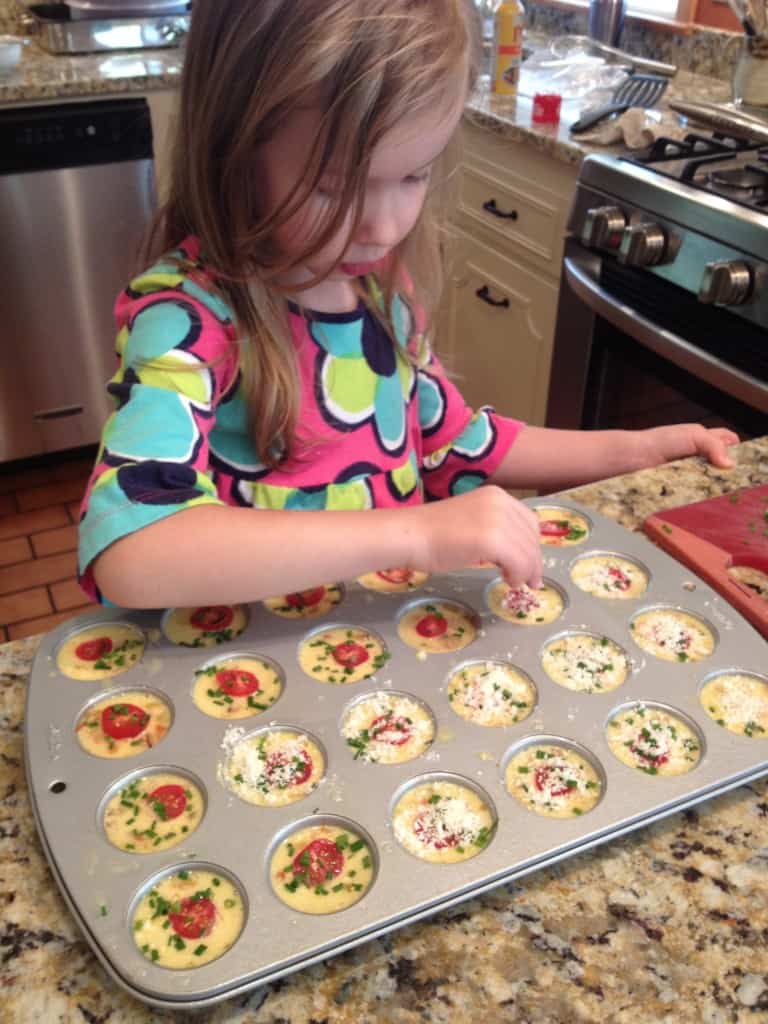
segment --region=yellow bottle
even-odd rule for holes
[[[514,100],[517,96],[522,50],[522,41],[525,10],[520,0],[504,0],[495,15],[494,58],[494,70],[492,80],[492,90],[495,95],[506,100]]]

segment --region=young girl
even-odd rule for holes
[[[504,490],[583,482],[701,452],[718,466],[730,466],[725,447],[738,439],[728,431],[687,424],[637,432],[569,432],[528,426],[485,409],[472,413],[432,352],[432,315],[439,286],[438,206],[449,146],[475,78],[475,24],[472,0],[196,0],[187,47],[170,195],[161,212],[157,263],[130,283],[117,302],[119,370],[108,386],[116,401],[84,502],[80,533],[80,570],[87,592],[128,608],[249,602],[393,566],[437,572],[493,561],[511,585],[541,582],[538,523],[530,510]]]

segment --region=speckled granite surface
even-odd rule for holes
[[[660,29],[649,23],[630,18],[625,21],[618,45],[628,52],[675,65],[682,70],[729,81],[743,40],[742,34],[696,25],[683,32],[667,28]],[[571,10],[549,4],[545,1],[540,3],[526,2],[527,25],[530,29],[550,35],[570,34],[587,35],[587,9]]]
[[[474,1021],[561,1024],[608,1022],[614,1024],[757,1024],[768,1021],[768,783],[762,780],[524,879],[243,997],[197,1014],[149,1010],[116,987],[91,955],[56,890],[35,833],[23,771],[23,710],[26,682],[38,641],[31,639],[0,648],[0,1023],[145,1024],[162,1020],[207,1024],[365,1024],[369,1022],[452,1024]],[[739,446],[737,468],[725,473],[693,459],[568,491],[571,496],[634,529],[652,511],[768,481],[768,438]]]
[[[33,43],[26,47],[19,69],[0,77],[0,105],[110,96],[128,93],[139,94],[178,87],[183,61],[183,50],[178,48],[66,57],[48,55]],[[556,127],[532,125],[532,88],[528,87],[525,65],[521,75],[521,94],[513,108],[507,110],[485,89],[479,88],[468,105],[468,112],[475,120],[512,141],[524,141],[558,160],[573,164],[579,164],[587,152],[606,152],[606,147],[587,143],[569,135],[568,126],[577,119],[581,110],[594,104],[563,99],[560,124]],[[731,87],[725,81],[681,71],[671,84],[666,97],[684,97],[688,99],[729,100]],[[527,42],[534,48],[546,45],[547,36],[530,32]]]

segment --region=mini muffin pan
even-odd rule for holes
[[[27,770],[38,829],[54,875],[75,918],[107,971],[134,996],[150,1004],[175,1009],[203,1007],[277,978],[755,778],[768,771],[768,734],[752,729],[737,734],[714,721],[699,701],[704,682],[719,673],[745,673],[765,680],[765,640],[714,591],[645,539],[582,507],[550,499],[529,499],[528,504],[582,515],[590,528],[578,544],[543,546],[544,574],[565,597],[563,612],[550,624],[500,620],[487,609],[487,588],[499,571],[490,567],[431,577],[413,593],[378,593],[344,580],[343,599],[324,616],[292,619],[275,615],[258,602],[248,606],[248,623],[240,635],[213,648],[175,647],[161,631],[164,612],[94,609],[50,633],[42,641],[33,668],[25,716]],[[131,913],[158,878],[201,865],[233,882],[247,912],[241,933],[224,954],[195,968],[177,970],[159,966],[142,954],[131,931]],[[371,886],[354,905],[336,913],[310,914],[292,909],[279,899],[269,883],[270,858],[277,845],[299,827],[335,820],[368,842],[375,871]],[[492,810],[496,829],[477,854],[458,863],[431,863],[408,852],[395,839],[391,816],[397,797],[423,781],[444,776],[481,794]],[[317,788],[293,804],[263,807],[241,800],[221,782],[221,771],[236,728],[247,734],[266,727],[304,732],[317,739],[326,757],[325,773]],[[204,796],[206,813],[191,834],[172,848],[137,854],[111,846],[104,833],[103,810],[120,785],[158,770],[193,778]],[[559,819],[534,813],[506,790],[503,774],[513,752],[538,741],[577,750],[589,759],[601,781],[600,801],[585,813]],[[381,690],[408,694],[428,709],[435,721],[435,739],[418,758],[386,765],[358,759],[339,728],[350,705]],[[701,758],[691,770],[673,777],[630,768],[610,752],[607,724],[618,711],[643,702],[666,709],[691,725],[701,740]],[[145,690],[160,694],[171,708],[171,726],[159,745],[127,757],[94,757],[79,744],[75,730],[84,710],[102,697]],[[536,702],[532,712],[505,727],[488,727],[463,718],[450,709],[448,682],[460,665],[485,659],[509,663],[533,682]],[[254,716],[227,721],[203,714],[191,699],[197,671],[233,654],[263,657],[279,668],[284,687],[275,702]],[[610,639],[627,654],[630,668],[625,682],[609,692],[576,692],[554,683],[542,669],[542,650],[555,636],[582,632]],[[315,631],[336,626],[367,629],[384,641],[389,657],[371,678],[336,685],[310,678],[299,665],[299,648]],[[124,622],[142,630],[147,645],[140,660],[113,679],[90,681],[65,677],[56,665],[60,646],[88,626]],[[714,652],[701,660],[663,660],[642,650],[633,640],[632,622],[644,609],[663,607],[688,612],[707,624],[715,640]],[[476,615],[478,635],[462,650],[432,655],[406,645],[397,633],[400,616],[418,601],[459,603]],[[648,576],[647,590],[635,599],[605,600],[581,591],[570,578],[573,563],[587,554],[610,552],[642,565]]]

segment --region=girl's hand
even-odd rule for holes
[[[714,466],[724,469],[732,468],[734,464],[727,451],[728,445],[739,444],[739,436],[727,428],[707,428],[700,424],[680,424],[649,429],[639,432],[645,446],[646,464],[650,467],[672,460],[694,455],[702,455]]]
[[[515,587],[527,582],[533,588],[539,588],[542,578],[542,560],[538,520],[532,510],[499,487],[484,485],[464,495],[412,508],[417,520],[417,548],[413,561],[414,567],[430,572],[450,571],[467,568],[479,562],[490,562],[498,565],[506,582]]]

